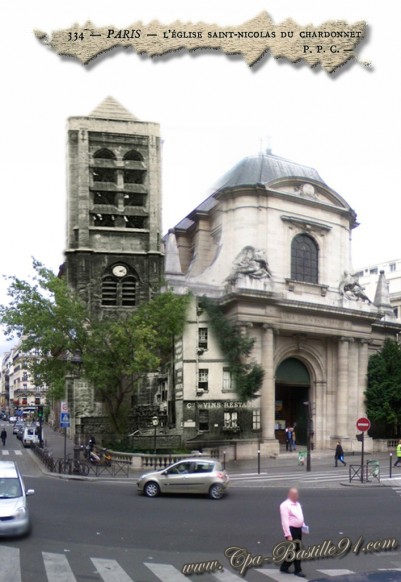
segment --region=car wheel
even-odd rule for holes
[[[160,488],[158,484],[156,482],[150,481],[144,486],[144,492],[147,497],[157,497],[160,493]]]
[[[218,500],[222,498],[224,494],[224,489],[222,485],[218,483],[215,483],[210,487],[209,492],[209,496],[211,499]]]

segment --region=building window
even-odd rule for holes
[[[396,263],[391,263],[390,266],[390,272],[395,272],[396,270]]]
[[[132,193],[125,193],[124,196],[124,206],[145,206],[146,200],[146,198],[144,194]]]
[[[41,398],[39,397],[35,397],[35,405],[40,405],[41,403]]]
[[[207,369],[199,369],[198,372],[198,389],[200,389],[206,391],[208,390],[209,378],[209,370]]]
[[[354,276],[358,278],[359,278],[364,276],[364,271],[360,271],[356,273],[355,274]]]
[[[143,157],[141,153],[136,150],[130,150],[124,155],[123,160],[126,161],[143,161]]]
[[[127,184],[143,184],[144,182],[146,172],[143,170],[135,170],[127,169],[123,171],[124,179],[124,183]]]
[[[234,429],[238,428],[238,415],[237,411],[225,411],[224,414],[224,428],[227,429]]]
[[[127,217],[124,217],[125,222],[127,228],[141,229],[145,229],[147,226],[147,222],[145,217],[139,216],[131,216]]]
[[[252,429],[255,430],[260,430],[261,428],[261,413],[260,409],[253,409],[252,414]]]
[[[116,193],[114,192],[102,191],[97,191],[93,192],[93,200],[94,204],[101,205],[109,205],[116,206]]]
[[[230,392],[234,390],[234,383],[232,375],[230,369],[224,367],[223,372],[223,392]]]
[[[208,329],[203,327],[198,329],[198,348],[205,350],[209,349],[208,348]]]
[[[378,274],[378,268],[376,267],[371,269],[369,270],[371,271],[369,271],[371,275],[375,275]]]
[[[299,234],[293,238],[291,246],[291,279],[298,281],[317,284],[318,282],[318,247],[314,239],[307,235],[303,234]]]
[[[107,306],[117,306],[117,289],[118,281],[113,277],[109,276],[103,278],[102,285],[102,305]]]
[[[393,310],[395,316],[398,320],[399,314],[399,308],[397,307],[396,306]]]
[[[201,409],[200,411],[199,409],[198,420],[198,430],[201,431],[208,431],[209,429],[209,412],[210,411]]]
[[[101,148],[103,149],[98,150],[93,154],[93,158],[98,159],[116,160],[116,157],[114,153],[110,150],[106,148]]]
[[[92,174],[94,182],[102,182],[115,183],[116,181],[116,177],[117,175],[116,170],[109,168],[95,168],[92,170]]]

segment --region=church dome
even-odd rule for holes
[[[260,184],[267,185],[274,183],[277,180],[285,178],[299,178],[304,180],[325,183],[314,168],[308,167],[275,155],[271,153],[265,153],[254,156],[246,157],[238,163],[221,178],[215,186],[215,190]]]

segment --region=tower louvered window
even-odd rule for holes
[[[136,306],[136,289],[137,283],[135,278],[127,276],[123,279],[121,283],[121,302],[123,306]]]
[[[118,283],[114,276],[103,277],[102,286],[102,305],[107,306],[117,306],[118,292],[117,294]]]

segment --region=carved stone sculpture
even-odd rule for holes
[[[342,296],[350,300],[357,301],[364,301],[370,304],[372,303],[365,292],[365,288],[360,285],[359,281],[357,276],[353,275],[345,270],[344,275],[339,287],[340,292]]]
[[[261,280],[266,279],[270,279],[272,275],[268,265],[265,251],[262,249],[256,249],[252,246],[246,246],[241,251],[233,262],[233,267],[231,272],[227,279],[230,283],[234,284],[240,276],[246,276],[252,279]]]

